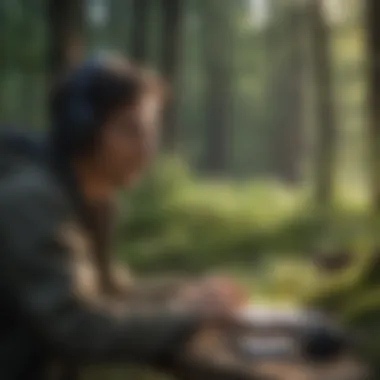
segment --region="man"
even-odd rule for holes
[[[141,70],[118,58],[104,57],[89,62],[68,75],[53,91],[50,111],[52,124],[45,148],[24,149],[27,144],[3,140],[0,167],[0,301],[2,306],[0,336],[0,378],[6,380],[76,379],[83,368],[94,363],[138,363],[159,368],[170,368],[176,361],[177,354],[206,320],[214,321],[228,317],[234,297],[233,292],[228,295],[215,281],[194,283],[187,286],[173,285],[169,297],[154,304],[143,300],[153,300],[152,292],[159,292],[158,286],[148,287],[121,275],[119,269],[113,265],[108,253],[112,215],[117,190],[133,184],[153,157],[157,142],[159,116],[164,97],[163,87],[155,76]],[[182,302],[185,293],[187,302]],[[206,291],[203,296],[199,289]]]

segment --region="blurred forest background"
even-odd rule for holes
[[[37,130],[46,128],[48,121],[45,110],[49,86],[64,70],[94,52],[105,49],[122,52],[134,60],[159,70],[171,84],[175,97],[165,116],[162,140],[162,157],[139,189],[123,197],[119,245],[120,255],[138,272],[171,271],[193,273],[212,270],[230,273],[250,287],[254,302],[278,302],[315,305],[333,312],[348,325],[369,328],[380,336],[380,24],[380,0],[36,0],[1,0],[0,5],[0,79],[0,122]],[[375,338],[368,353],[377,365],[380,340]]]

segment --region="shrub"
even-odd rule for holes
[[[331,248],[352,245],[363,235],[363,208],[358,207],[350,208],[348,203],[338,202],[336,208],[327,215],[316,212],[308,205],[307,192],[303,189],[289,189],[274,181],[262,181],[233,183],[228,181],[209,181],[196,178],[184,163],[175,157],[161,161],[139,188],[123,200],[123,218],[120,229],[120,255],[138,270],[150,271],[157,270],[174,270],[199,271],[217,266],[240,263],[255,263],[273,252],[277,255],[296,254],[306,255],[320,246]]]

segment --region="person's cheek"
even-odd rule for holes
[[[155,158],[158,152],[158,141],[156,137],[154,136],[149,136],[144,142],[144,152],[146,160],[148,164]]]
[[[113,162],[115,171],[119,172],[119,175],[125,176],[126,175],[131,171],[131,152],[129,146],[124,141],[120,140],[114,146],[114,150],[113,154],[114,158]]]
[[[147,163],[149,159],[149,151],[146,146],[144,141],[140,140],[135,143],[133,151],[133,162],[136,170],[143,170],[147,164]]]
[[[129,170],[135,174],[136,174],[142,170],[145,164],[145,162],[144,153],[139,142],[134,142],[130,147],[128,151],[128,158],[127,158]]]
[[[134,149],[129,150],[128,157],[126,160],[126,164],[124,172],[124,183],[128,186],[133,186],[137,184],[141,179],[145,166],[141,157],[141,153],[138,147],[135,146]]]

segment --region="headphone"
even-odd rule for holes
[[[95,57],[86,62],[70,74],[65,85],[64,96],[58,106],[58,110],[54,122],[52,131],[55,136],[55,144],[61,150],[68,154],[77,153],[84,149],[90,144],[93,137],[99,127],[101,122],[96,116],[96,110],[94,104],[92,104],[90,93],[95,79],[104,69],[102,61],[99,57]]]

